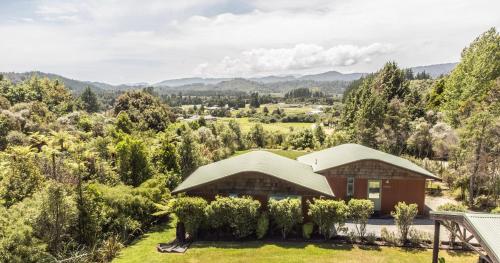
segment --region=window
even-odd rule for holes
[[[269,196],[269,200],[277,200],[277,201],[288,198],[293,199],[297,199],[302,200],[302,197],[298,195],[284,195],[274,194]]]
[[[352,197],[354,194],[354,177],[348,177],[347,180],[347,195],[348,197]]]
[[[230,193],[229,192],[228,197],[237,198],[238,196],[238,194],[234,193]]]

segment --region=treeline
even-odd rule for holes
[[[480,36],[467,48],[463,51],[461,61],[449,76],[444,76],[436,81],[428,80],[426,75],[419,80],[413,80],[408,72],[400,68],[393,62],[388,63],[378,72],[353,83],[346,91],[344,105],[339,124],[334,136],[382,150],[397,155],[409,155],[419,158],[429,158],[449,161],[449,169],[443,172],[442,176],[452,189],[459,189],[459,198],[466,200],[469,206],[482,209],[499,206],[500,182],[499,174],[500,140],[500,37],[497,31],[493,28]]]

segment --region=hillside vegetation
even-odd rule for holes
[[[110,262],[122,247],[132,243],[149,229],[168,217],[162,211],[173,197],[169,192],[199,166],[224,159],[240,151],[258,148],[307,151],[317,150],[349,142],[359,143],[419,162],[424,158],[449,161],[448,169],[427,168],[441,176],[444,180],[470,208],[487,212],[499,205],[500,183],[498,163],[500,155],[500,78],[500,37],[494,28],[479,36],[463,53],[461,61],[450,75],[434,80],[426,74],[415,75],[411,71],[399,68],[395,62],[389,62],[380,70],[348,85],[343,103],[323,93],[319,99],[312,92],[296,91],[286,98],[241,91],[239,96],[185,96],[178,94],[160,97],[154,88],[125,91],[105,100],[89,86],[76,95],[60,80],[36,76],[14,81],[7,76],[0,76],[0,262]],[[265,106],[283,100],[299,103],[328,103],[321,114],[288,111],[278,106]],[[272,257],[273,253],[284,253],[283,249],[265,245],[259,251]],[[305,251],[290,250],[298,257],[306,251],[322,254],[324,249],[307,246]],[[203,117],[187,119],[199,114],[225,116],[232,119],[207,120]],[[207,108],[216,104],[230,104],[239,109],[224,107]],[[203,255],[208,249],[199,247],[196,251]],[[244,255],[256,253],[243,247]],[[195,106],[183,110],[185,102]],[[243,87],[249,80],[237,80]],[[232,85],[226,83],[222,86],[229,91]],[[360,249],[353,249],[349,255],[359,253]],[[407,256],[406,252],[387,250],[397,253]],[[266,126],[281,127],[274,131]],[[302,94],[308,98],[296,98]]]

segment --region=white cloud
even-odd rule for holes
[[[131,0],[36,0],[31,10],[16,8],[0,0],[0,59],[0,71],[18,71],[37,70],[53,72],[74,78],[115,83],[126,82],[155,82],[170,78],[190,76],[194,73],[209,75],[287,73],[299,71],[315,72],[330,70],[368,72],[378,70],[387,60],[395,60],[403,66],[409,66],[458,61],[462,49],[481,33],[493,26],[500,27],[500,1],[479,0],[475,1],[459,0],[411,0],[407,1],[389,0],[354,0],[350,1],[322,0],[191,0],[175,1],[153,0],[147,2]]]
[[[367,46],[341,45],[325,48],[319,45],[309,44],[298,44],[291,48],[278,48],[270,49],[262,48],[247,50],[242,52],[236,57],[232,57],[226,56],[219,62],[213,65],[206,63],[199,64],[195,70],[198,75],[213,76],[246,76],[264,73],[269,74],[280,74],[289,71],[294,71],[315,68],[343,66],[351,66],[361,62],[367,62],[374,56],[385,54],[391,51],[392,47],[387,44],[375,43]]]

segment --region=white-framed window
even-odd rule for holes
[[[299,195],[288,195],[282,194],[284,195],[274,194],[269,196],[269,200],[279,200],[277,201],[288,198],[293,199],[297,199],[302,200],[302,197]]]
[[[354,194],[354,177],[347,177],[347,196],[352,197]]]

